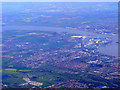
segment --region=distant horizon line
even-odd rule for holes
[[[83,3],[119,3],[120,1],[117,2],[83,2]],[[11,1],[7,1],[12,3],[12,2],[21,2],[22,3],[23,1],[12,1],[12,2]],[[51,2],[51,3],[60,3],[60,2]],[[74,2],[65,2],[65,3],[74,3]],[[5,2],[0,2],[0,3],[8,3],[6,1]],[[28,3],[33,1],[30,1]],[[33,3],[35,3],[34,1]],[[80,3],[79,1],[78,3]],[[38,3],[40,3],[38,2]],[[48,3],[46,2],[46,3]],[[27,1],[26,1],[27,2]],[[37,2],[37,1],[36,1]],[[45,2],[44,3],[45,3]],[[62,2],[61,2],[62,3]],[[77,2],[76,2],[77,3]],[[82,2],[81,3],[82,3]]]
[[[1,2],[120,2],[120,0],[98,0],[100,1],[96,0],[1,0]]]

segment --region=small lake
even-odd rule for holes
[[[2,78],[3,79],[9,78],[11,77],[7,75],[3,75]]]

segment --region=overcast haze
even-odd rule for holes
[[[118,2],[120,0],[0,0],[3,2]]]

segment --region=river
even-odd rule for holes
[[[103,37],[101,38],[106,37],[108,37],[112,39],[112,43],[110,43],[110,45],[103,46],[99,47],[98,51],[101,53],[108,54],[106,55],[118,56],[118,43],[115,42],[118,42],[118,36],[114,36],[106,34],[105,35],[101,34],[97,34],[92,32],[82,31],[75,29],[69,29],[54,27],[50,27],[36,26],[3,26],[2,28],[3,32],[5,30],[33,30],[46,31],[50,31],[61,32],[65,32],[77,34],[80,34],[84,36],[99,37]]]

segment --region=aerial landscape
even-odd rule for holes
[[[0,45],[2,48],[2,84],[1,82],[2,88],[118,88],[119,86],[118,76],[120,75],[118,72],[118,43],[119,45],[118,36],[118,3],[116,2],[55,2],[41,2],[37,3],[33,2],[7,2],[2,4],[2,18],[0,18],[3,21],[0,24],[2,27],[2,42]]]

